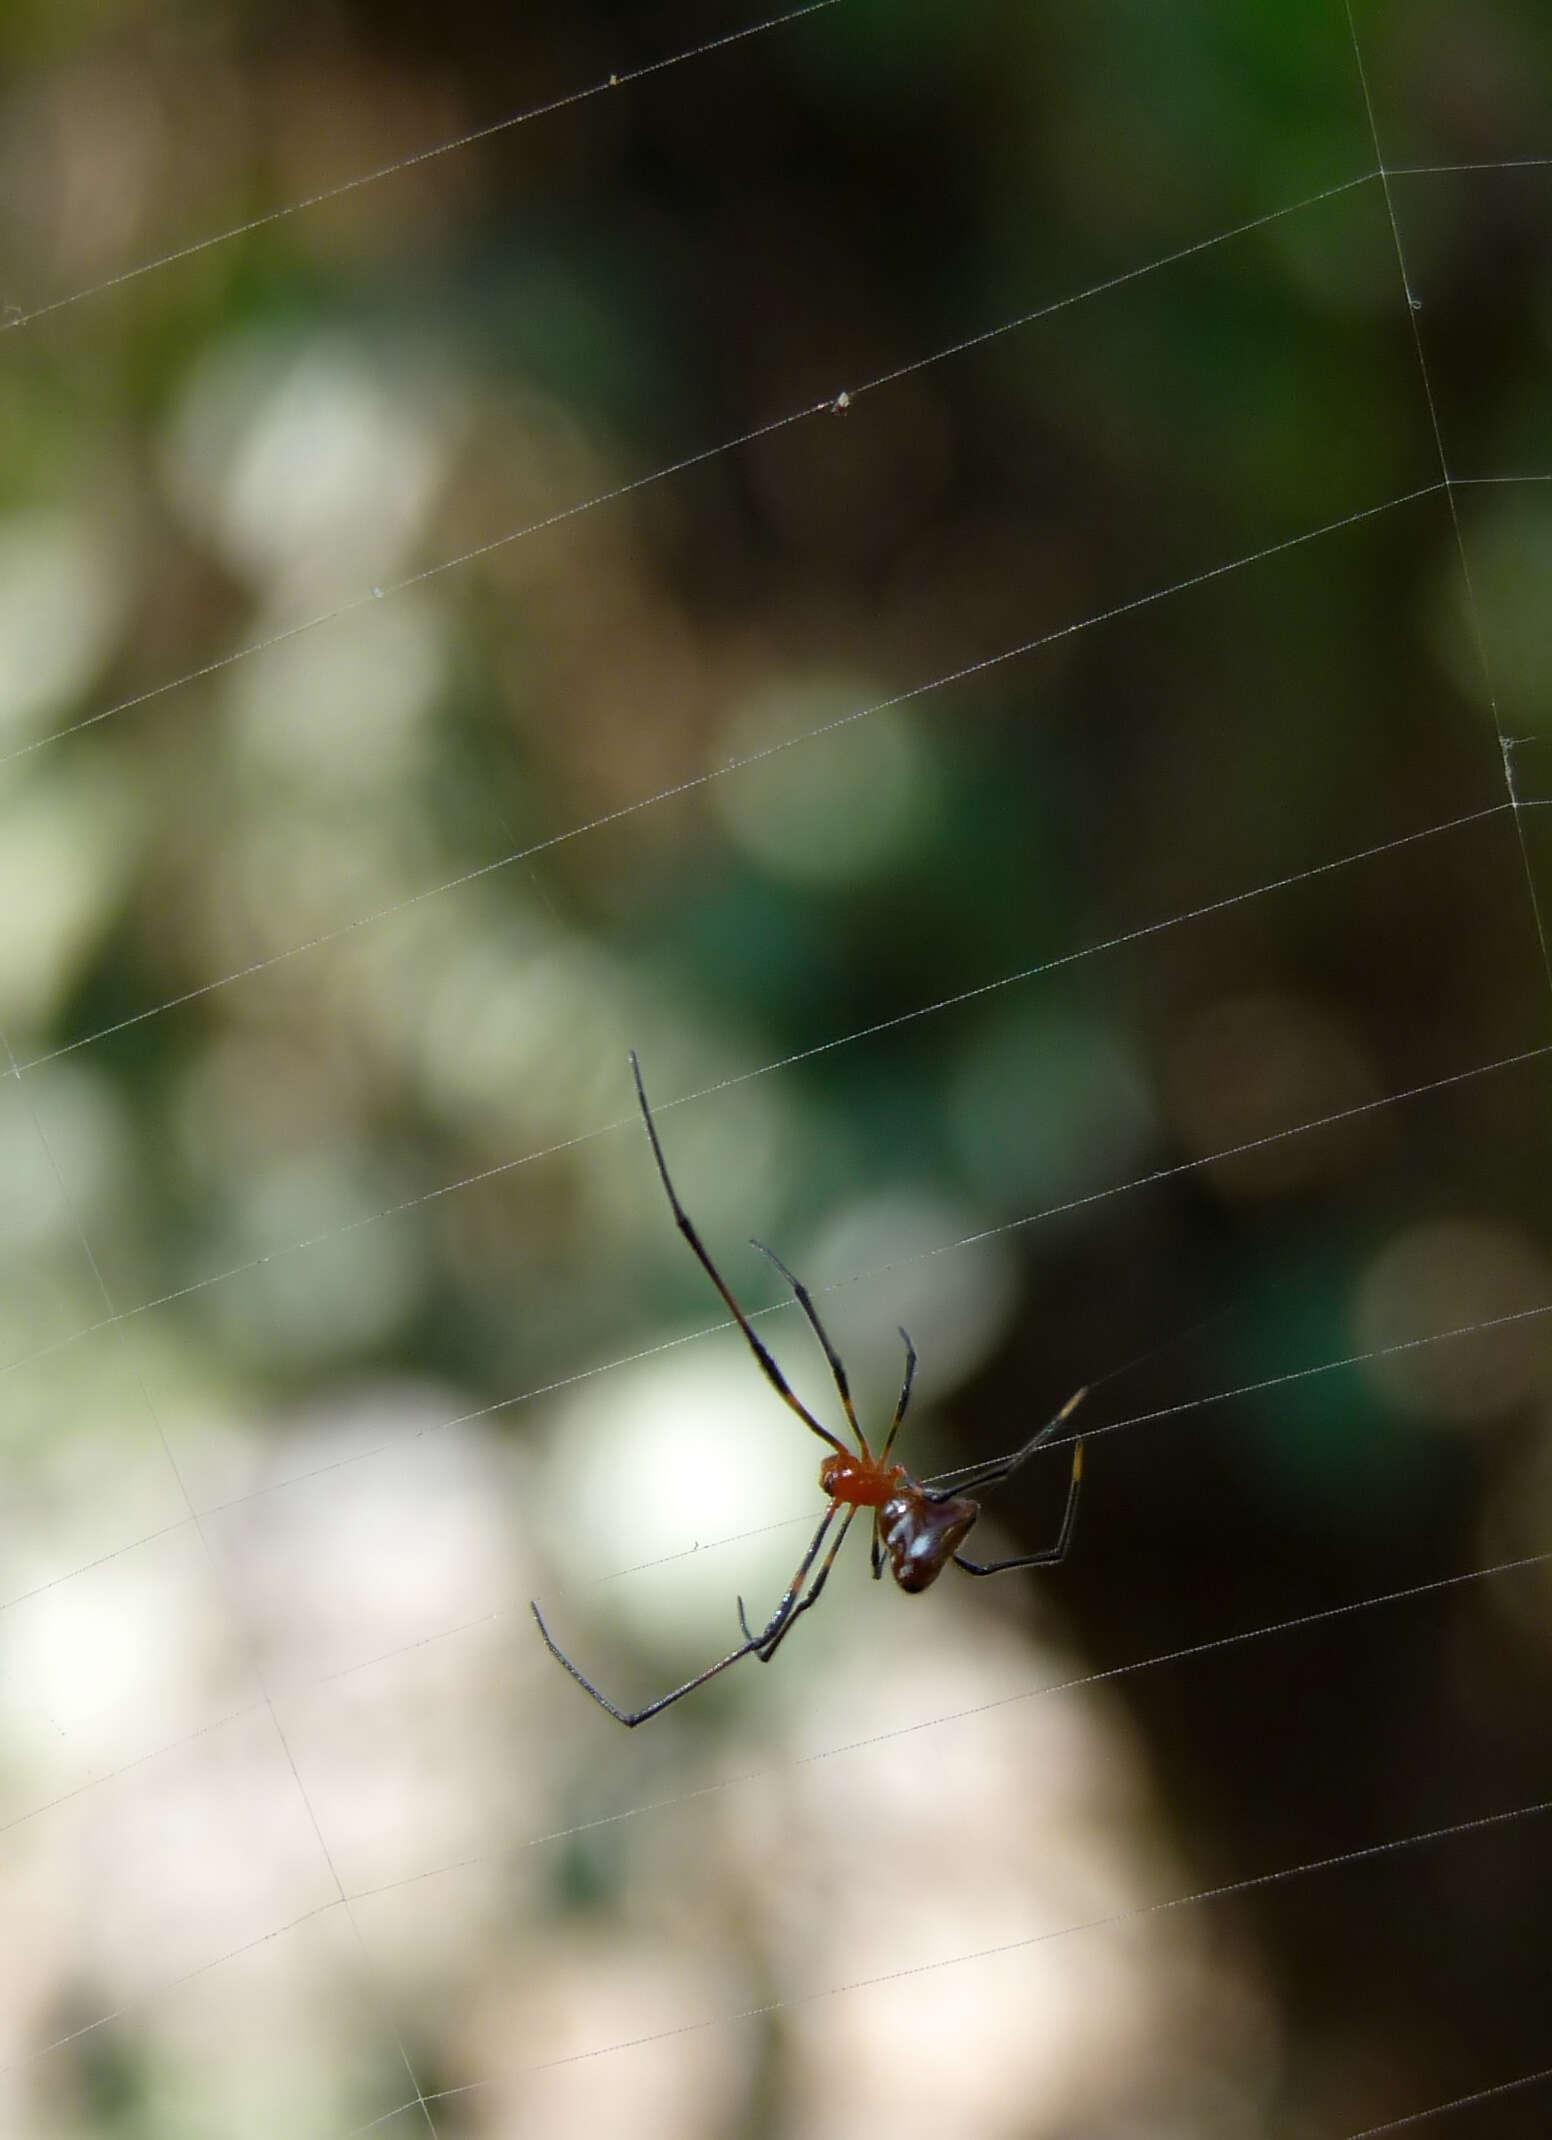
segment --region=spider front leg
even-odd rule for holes
[[[821,1591],[856,1509],[850,1508],[807,1594],[798,1596],[841,1504],[833,1500],[827,1507],[814,1536],[770,1622],[758,1636],[749,1629],[741,1597],[737,1603],[744,1640],[737,1648],[663,1697],[634,1712],[626,1712],[610,1700],[556,1644],[535,1601],[530,1606],[542,1637],[551,1654],[597,1703],[627,1728],[634,1728],[752,1653],[767,1663],[795,1619],[815,1601]]]
[[[840,1504],[831,1500],[804,1556],[764,1630],[757,1636],[749,1627],[743,1598],[740,1594],[736,1600],[739,1623],[746,1640],[758,1648],[773,1639],[794,1609],[796,1599],[819,1551]]]
[[[905,1345],[906,1361],[902,1386],[895,1410],[879,1459],[880,1467],[887,1462],[909,1404],[917,1365],[917,1353],[908,1332],[901,1326],[897,1332]],[[887,1564],[887,1555],[882,1536],[880,1515],[876,1510],[870,1544],[871,1571],[874,1581],[880,1580]]]
[[[856,1505],[850,1506],[808,1591],[799,1600],[798,1592],[830,1523],[842,1504],[831,1502],[805,1560],[763,1632],[756,1638],[749,1629],[742,1597],[738,1601],[739,1620],[747,1641],[753,1642],[761,1663],[768,1663],[798,1617],[818,1600],[857,1511]]]
[[[634,1712],[626,1712],[615,1704],[583,1674],[579,1668],[557,1645],[546,1626],[536,1601],[531,1601],[531,1608],[543,1639],[550,1652],[580,1686],[607,1712],[627,1728],[633,1728],[700,1687],[745,1656],[757,1652],[757,1644],[749,1639],[709,1667],[657,1700]]]

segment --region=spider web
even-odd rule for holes
[[[833,0],[758,24],[669,23],[656,52],[588,71],[558,34],[507,58],[539,90],[500,123],[417,128],[230,224],[120,246],[131,265],[61,277],[112,175],[215,143],[146,121],[146,80],[104,47],[29,80],[12,151],[57,209],[53,295],[15,305],[5,351],[31,418],[85,412],[95,453],[21,466],[9,566],[12,865],[4,1138],[10,1202],[7,1909],[35,1963],[8,2006],[4,2068],[18,2130],[555,2131],[850,2131],[888,2117],[918,2033],[959,2046],[951,2088],[910,2075],[936,2130],[1388,2131],[1470,2104],[1475,2132],[1532,2130],[1538,1988],[1521,1952],[1548,1798],[1534,1731],[1546,1565],[1544,1096],[1551,969],[1541,905],[1545,347],[1514,344],[1544,257],[1549,164],[1486,76],[1513,51],[1443,14],[1417,46],[1311,8],[1310,128],[1193,166],[1156,111],[1244,117],[1293,64],[1222,15],[1118,59],[1070,27],[1046,52],[1098,156],[1003,172],[990,195],[1044,207],[1039,246],[993,231],[978,276],[955,277],[911,158],[939,140],[934,71],[974,87],[985,139],[1035,145],[933,20]],[[809,1275],[859,1384],[887,1404],[903,1317],[924,1352],[912,1462],[952,1474],[1090,1381],[1090,1500],[1060,1588],[905,1605],[849,1575],[780,1660],[626,1742],[538,1654],[523,1602],[540,1585],[608,1686],[667,1684],[732,1635],[731,1597],[779,1586],[812,1522],[811,1452],[764,1428],[748,1359],[676,1255],[622,1070],[640,1047],[681,1193],[786,1360],[802,1330],[736,1242],[754,1229]],[[684,292],[684,327],[610,367],[598,319],[571,331],[561,249],[526,202],[574,199],[581,151],[623,159],[604,195]],[[856,171],[826,171],[839,241],[801,194],[759,193],[794,115],[847,133]],[[89,380],[162,342],[155,422],[104,422]],[[285,53],[240,72],[271,128],[341,60]],[[1461,2028],[1461,1977],[1414,1955],[1417,1916],[1484,1982]],[[1040,1481],[987,1516],[1037,1543],[1050,1503]],[[434,332],[390,294],[451,264]],[[1479,106],[1431,91],[1454,37]],[[992,15],[1010,69],[1031,64],[1016,18]],[[99,81],[119,130],[79,134]],[[106,498],[153,559],[136,576]]]

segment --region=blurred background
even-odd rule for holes
[[[1552,898],[1552,25],[1534,0],[1037,7],[1015,0],[829,0],[769,24],[723,0],[265,8],[246,0],[26,0],[0,19],[0,1436],[0,2124],[20,2136],[833,2136],[905,2131],[980,2140],[1338,2140],[1545,2068],[1552,1867],[1552,1698],[1552,968],[1538,906]],[[910,1598],[870,1581],[860,1539],[793,1640],[628,1735],[544,1655],[526,1600],[617,1702],[642,1704],[712,1660],[779,1594],[816,1521],[818,1444],[776,1403],[673,1227],[633,1102],[635,1046],[681,1196],[805,1398],[839,1425],[818,1353],[752,1234],[812,1283],[870,1423],[888,1420],[906,1324],[923,1362],[901,1455],[923,1475],[1009,1451],[1088,1381],[1089,1483],[1068,1563]],[[1058,1448],[987,1500],[984,1558],[1054,1537],[1069,1458]],[[1546,2086],[1475,2101],[1438,2128],[1494,2140],[1546,2132]]]

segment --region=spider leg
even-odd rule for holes
[[[902,1326],[898,1331],[906,1347],[906,1365],[900,1396],[878,1461],[881,1467],[888,1458],[908,1406],[917,1364],[917,1354],[909,1335]],[[870,1546],[871,1571],[874,1581],[880,1580],[887,1564],[887,1556],[882,1537],[882,1510],[875,1510]]]
[[[1068,1419],[1087,1394],[1085,1387],[1077,1390],[1056,1415],[1039,1429],[1021,1448],[1004,1458],[993,1460],[955,1479],[952,1483],[940,1488],[924,1488],[928,1501],[937,1502],[983,1490],[1008,1478]]]
[[[988,1564],[976,1563],[956,1552],[953,1556],[954,1564],[967,1574],[985,1576],[1020,1568],[1058,1565],[1066,1556],[1074,1531],[1083,1471],[1083,1442],[1075,1443],[1073,1462],[1066,1503],[1058,1536],[1053,1544],[1038,1551]]]
[[[531,1601],[531,1607],[542,1637],[550,1652],[587,1693],[613,1717],[628,1728],[633,1728],[698,1688],[744,1657],[758,1650],[758,1641],[753,1638],[747,1640],[718,1661],[659,1699],[634,1712],[627,1712],[619,1708],[589,1680],[555,1642],[543,1619],[536,1601]]]
[[[804,1596],[787,1610],[776,1633],[764,1642],[758,1653],[762,1663],[768,1663],[800,1615],[817,1602],[846,1535],[858,1511],[856,1505],[851,1505],[848,1510],[812,1583]]]
[[[871,1453],[856,1414],[845,1368],[817,1313],[807,1288],[788,1268],[779,1256],[764,1243],[756,1239],[750,1242],[772,1262],[789,1284],[823,1351],[835,1382],[846,1417],[865,1460],[871,1460]]]
[[[833,1499],[827,1506],[812,1540],[779,1603],[762,1632],[758,1636],[749,1628],[743,1596],[737,1598],[738,1619],[747,1642],[759,1648],[771,1640],[789,1614],[824,1541],[825,1536],[841,1505]]]
[[[814,1433],[842,1455],[849,1455],[846,1445],[819,1422],[799,1400],[720,1275],[673,1188],[644,1089],[639,1061],[633,1049],[629,1054],[638,1097],[657,1168],[680,1231],[715,1286],[753,1352],[764,1376],[782,1399]]]
[[[899,1334],[906,1348],[906,1366],[900,1395],[879,1460],[881,1465],[888,1457],[906,1412],[912,1389],[917,1363],[917,1354],[908,1333],[900,1326]]]

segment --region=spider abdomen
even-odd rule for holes
[[[910,1485],[881,1504],[877,1530],[895,1580],[909,1594],[928,1588],[942,1571],[977,1519],[978,1505],[969,1499],[956,1497],[934,1502],[919,1488]]]

